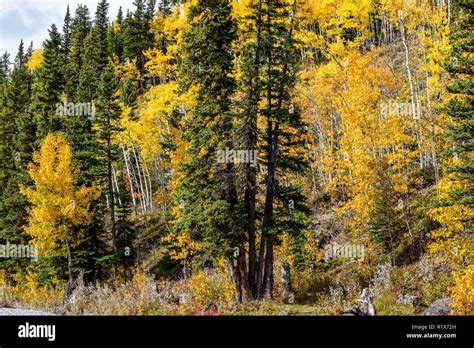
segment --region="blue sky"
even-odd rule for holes
[[[78,4],[83,4],[88,6],[92,18],[93,18],[98,0],[0,0],[0,54],[3,54],[6,50],[11,54],[11,62],[16,54],[21,39],[25,41],[25,46],[28,46],[32,40],[34,48],[40,47],[43,41],[48,35],[48,29],[54,22],[61,30],[68,3],[70,7],[71,13],[73,15]],[[133,9],[133,0],[109,0],[109,19],[114,19],[121,5],[125,13],[127,9]]]

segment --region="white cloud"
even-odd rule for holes
[[[61,0],[0,0],[0,54],[7,50],[13,59],[21,39],[25,42],[25,46],[28,46],[32,40],[35,48],[39,47],[47,37],[48,29],[54,22],[61,30],[68,3],[73,16],[77,5],[82,4],[87,6],[93,18],[99,0],[71,0],[67,1]],[[109,19],[113,21],[121,5],[125,13],[127,9],[133,10],[133,0],[109,0]]]

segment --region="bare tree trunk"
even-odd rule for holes
[[[134,191],[132,176],[130,169],[128,156],[125,149],[125,148],[122,137],[119,133],[120,144],[121,142],[122,151],[126,168],[127,173],[129,181],[130,189],[130,193],[132,201],[133,209],[133,215],[136,217],[138,215],[136,201]]]
[[[122,203],[119,194],[120,192],[118,183],[116,175],[115,167],[113,166],[112,165],[112,170],[114,182],[117,194],[117,199],[119,206],[122,206]]]
[[[138,187],[140,194],[140,200],[142,207],[142,212],[145,213],[147,212],[145,201],[145,194],[144,192],[142,179],[140,166],[135,150],[133,143],[133,140],[132,143],[132,150],[137,168],[137,170],[139,181],[139,187]]]
[[[420,143],[421,139],[421,135],[419,132],[416,119],[417,119],[416,114],[417,116],[415,105],[415,93],[414,89],[413,82],[409,60],[409,50],[406,36],[405,31],[405,26],[403,14],[399,12],[399,23],[401,36],[405,51],[405,65],[406,67],[410,90],[411,102],[412,113],[415,131],[417,135],[418,145],[420,152],[420,169],[424,168],[423,167],[423,162],[421,156],[421,147]]]

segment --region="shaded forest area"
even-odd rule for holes
[[[197,0],[177,1],[135,0],[133,10],[111,14],[106,0],[100,0],[94,15],[83,5],[67,10],[61,29],[53,24],[42,47],[27,46],[22,41],[15,56],[5,53],[0,61],[0,245],[28,245],[36,248],[38,258],[0,257],[0,307],[25,306],[69,314],[205,314],[311,314],[315,315],[368,314],[411,315],[422,313],[435,301],[447,301],[449,314],[474,315],[472,119],[473,107],[473,0]]]

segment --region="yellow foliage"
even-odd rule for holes
[[[303,247],[305,252],[305,254],[309,262],[313,263],[323,259],[324,255],[323,251],[319,248],[319,244],[315,234],[314,231],[309,230],[305,232],[306,241]]]
[[[192,296],[197,302],[203,305],[213,304],[220,305],[225,305],[233,300],[235,292],[235,285],[227,274],[221,270],[214,271],[207,269],[203,270],[200,270],[196,273],[192,275],[188,281],[188,286]]]
[[[158,43],[165,39],[169,42],[167,49],[167,57],[172,57],[177,58],[179,49],[182,43],[183,34],[190,24],[187,21],[189,10],[193,5],[197,3],[197,0],[191,0],[173,7],[170,16],[164,17],[160,14],[157,15],[151,25],[151,30],[155,35],[155,39]]]
[[[119,33],[121,30],[121,25],[117,22],[114,21],[112,24],[112,29],[114,33]]]
[[[114,71],[116,75],[121,77],[122,80],[137,81],[141,79],[141,75],[140,72],[137,67],[137,58],[133,58],[132,60],[128,60],[123,64],[118,64],[118,58],[114,56]]]
[[[232,0],[232,12],[233,16],[236,20],[248,18],[252,13],[252,7],[253,1],[251,0]]]
[[[0,269],[0,287],[5,285],[6,283],[6,271],[2,269]]]
[[[16,281],[18,285],[7,288],[7,292],[9,292],[11,298],[25,305],[35,308],[53,308],[59,305],[64,297],[65,289],[65,284],[53,281],[53,284],[48,286],[44,286],[39,283],[37,274],[33,268],[29,267],[25,276],[17,277]]]
[[[191,238],[189,234],[185,232],[181,232],[177,234],[170,234],[164,237],[163,236],[163,241],[171,244],[175,248],[172,250],[170,250],[170,255],[172,259],[179,260],[187,260],[187,259],[201,250],[201,245],[197,242]]]
[[[457,315],[474,315],[474,265],[470,265],[463,270],[464,271],[454,273],[455,286],[452,288],[453,306],[453,310],[452,314]]]
[[[296,34],[296,39],[300,40],[308,47],[313,47],[319,49],[333,57],[340,57],[345,44],[356,48],[358,43],[367,39],[370,34],[367,24],[369,21],[369,15],[373,10],[371,0],[355,0],[351,1],[339,0],[307,0],[302,2],[300,10],[298,12],[299,21],[303,24],[300,29]],[[354,42],[344,42],[343,37],[344,31],[350,29],[356,30],[358,34]],[[314,25],[317,22],[320,29],[319,34],[306,30],[305,27]]]
[[[152,162],[157,155],[163,153],[162,143],[169,134],[171,130],[168,122],[168,118],[171,114],[180,104],[180,99],[177,94],[177,83],[169,83],[167,84],[161,84],[153,87],[139,99],[138,114],[140,118],[136,121],[130,120],[130,113],[124,113],[124,116],[129,116],[122,118],[122,125],[133,142],[140,148],[142,156],[149,162]]]
[[[454,204],[454,205],[439,207],[432,209],[428,212],[428,216],[435,221],[441,224],[441,227],[433,231],[431,231],[429,235],[432,240],[428,247],[429,254],[439,262],[449,262],[452,266],[461,265],[472,260],[472,251],[474,247],[474,239],[471,233],[467,232],[465,221],[473,220],[474,214],[474,208],[461,204]]]
[[[30,176],[35,184],[34,188],[21,187],[21,192],[26,195],[31,205],[29,212],[29,223],[25,230],[32,238],[32,243],[38,247],[40,254],[51,255],[57,253],[64,255],[64,243],[77,241],[78,236],[71,236],[71,227],[76,226],[83,226],[89,224],[91,220],[91,215],[89,209],[90,204],[99,197],[100,193],[95,187],[75,187],[76,182],[79,171],[72,163],[72,151],[64,136],[60,134],[49,134],[45,139],[39,151],[34,153],[32,162],[28,167]]]
[[[164,79],[170,76],[170,73],[176,71],[177,68],[175,64],[172,63],[174,57],[170,54],[163,54],[159,49],[153,48],[144,52],[145,56],[148,60],[145,66],[150,76],[157,76]]]
[[[474,217],[474,207],[458,203],[453,205],[442,206],[431,209],[428,213],[429,217],[441,225],[438,229],[430,232],[431,242],[428,247],[429,254],[439,262],[447,262],[454,266],[469,263],[472,259],[472,251],[474,247],[474,239],[471,233],[467,229],[466,221],[471,221]],[[454,172],[441,178],[437,186],[438,190],[438,199],[450,201],[452,197],[454,190],[466,190],[470,186],[467,180],[457,179],[458,175]],[[459,160],[453,160],[451,164],[459,164]]]
[[[388,179],[397,192],[407,192],[413,157],[417,155],[416,151],[409,150],[406,145],[414,141],[408,131],[412,125],[406,117],[390,114],[382,115],[379,104],[384,101],[383,92],[393,90],[395,86],[391,72],[377,63],[377,51],[364,55],[356,51],[347,51],[342,47],[338,55],[345,55],[343,59],[333,60],[316,68],[307,70],[304,76],[307,82],[298,86],[299,95],[298,103],[302,106],[305,120],[317,128],[317,139],[309,149],[313,155],[313,168],[319,171],[324,189],[331,194],[336,194],[342,188],[349,199],[341,208],[353,211],[349,227],[356,232],[363,231],[374,202],[381,196],[380,184]]]
[[[28,69],[30,69],[30,71],[34,71],[38,70],[42,66],[44,62],[43,51],[42,49],[37,49],[32,52],[31,56],[26,64],[25,64]]]

